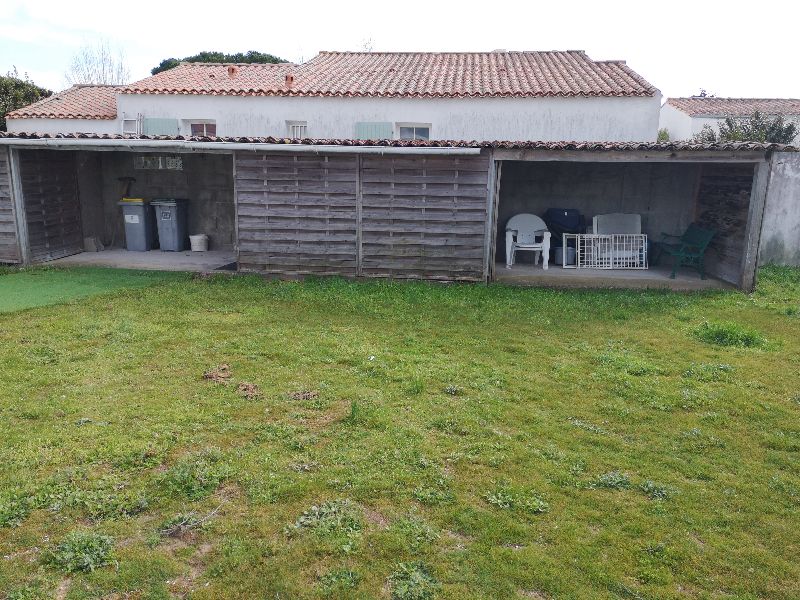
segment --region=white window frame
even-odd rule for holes
[[[203,136],[206,136],[205,130],[207,125],[212,125],[217,126],[216,119],[187,119],[183,121],[185,128],[185,135],[192,136],[192,125],[204,125],[204,131]],[[218,129],[214,135],[215,136],[219,135]]]
[[[402,139],[400,136],[400,128],[428,128],[428,140],[432,139],[432,123],[412,122],[395,122],[395,129],[394,133],[395,139]],[[415,137],[411,139],[425,139],[423,138],[417,138]]]
[[[141,127],[141,119],[138,115],[136,118],[123,118],[121,121],[121,133],[124,135],[140,135],[142,130]]]
[[[308,137],[308,125],[307,121],[293,120],[286,120],[286,126],[287,136],[292,139],[300,139]]]

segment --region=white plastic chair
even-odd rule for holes
[[[518,214],[509,219],[506,226],[506,251],[507,259],[506,268],[511,268],[515,262],[516,251],[534,251],[534,264],[538,264],[540,255],[542,256],[543,269],[548,269],[551,233],[547,229],[545,222],[538,216],[531,214]]]

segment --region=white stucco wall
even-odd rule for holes
[[[548,98],[520,99],[508,98],[452,99],[269,97],[186,96],[166,95],[119,95],[118,100],[118,118],[174,118],[180,120],[181,134],[189,134],[186,120],[212,119],[216,121],[218,136],[287,136],[287,121],[308,121],[308,137],[325,138],[353,138],[356,122],[430,123],[432,139],[479,140],[518,140],[651,141],[656,139],[661,97],[591,98]]]
[[[685,140],[691,138],[693,134],[692,129],[692,120],[689,115],[668,104],[664,104],[660,109],[659,122],[659,129],[667,129],[671,141]]]
[[[64,119],[19,118],[15,119],[7,119],[7,128],[9,132],[47,133],[51,134],[60,133],[100,133],[117,134],[121,133],[121,122],[117,120],[101,119]]]

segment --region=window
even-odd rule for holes
[[[140,133],[139,128],[139,119],[130,119],[126,118],[122,120],[122,134],[138,135]]]
[[[301,139],[307,137],[307,121],[287,121],[287,132],[289,137],[293,139]]]
[[[399,139],[416,140],[430,140],[430,124],[414,124],[398,123],[397,125],[398,135]]]
[[[215,122],[191,122],[190,125],[191,136],[201,136],[199,137],[209,136],[213,137],[217,135],[216,130],[216,126]]]

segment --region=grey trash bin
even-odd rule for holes
[[[571,247],[566,247],[566,266],[575,265],[575,260],[576,252],[575,248]],[[565,252],[563,247],[555,247],[555,263],[562,266],[565,264],[564,259]]]
[[[188,201],[184,199],[154,199],[151,203],[155,210],[155,219],[157,224],[160,247],[162,251],[184,251],[187,247],[188,232],[187,234]]]
[[[131,198],[125,198],[117,203],[122,207],[125,233],[125,246],[128,251],[148,251],[154,248],[155,234],[155,226],[152,211],[147,200]]]

